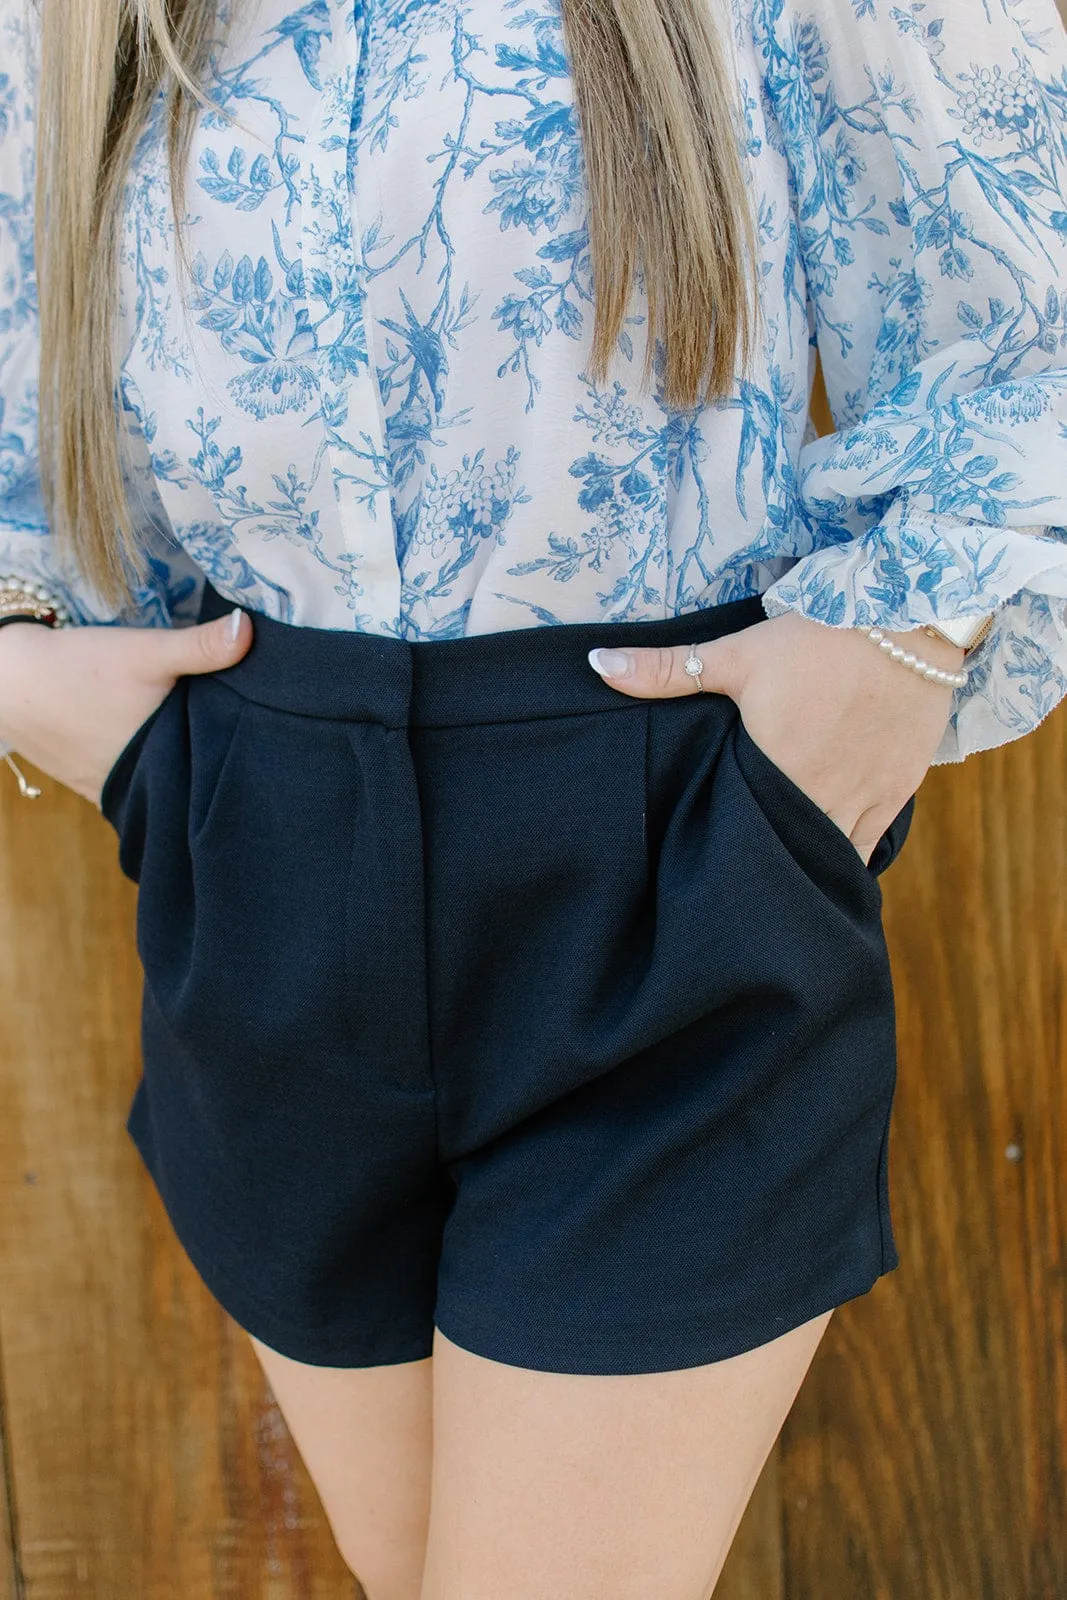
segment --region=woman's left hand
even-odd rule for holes
[[[951,712],[953,688],[925,678],[891,658],[857,629],[831,627],[791,611],[695,647],[704,664],[703,691],[726,693],[737,703],[743,724],[754,742],[848,835],[866,865],[889,824],[920,785],[939,746]],[[610,670],[621,664],[613,658],[628,657],[629,667],[600,673],[612,687],[637,698],[665,698],[702,692],[683,667],[689,646],[669,648],[603,649],[601,660]],[[886,633],[889,638],[936,666],[957,672],[964,658],[963,650],[920,631]]]

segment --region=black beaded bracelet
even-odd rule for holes
[[[0,617],[0,627],[13,622],[27,622],[36,623],[46,627],[55,627],[54,623],[46,618],[29,613],[16,613]]]

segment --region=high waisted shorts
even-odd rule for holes
[[[912,795],[865,864],[845,832],[753,742],[731,697],[713,691],[654,701],[625,696],[598,677],[586,659],[592,645],[677,645],[711,639],[764,620],[758,595],[659,622],[548,625],[436,642],[291,625],[253,613],[254,644],[233,668],[180,678],[112,766],[101,798],[125,874],[137,884],[137,947],[143,969],[142,1074],[126,1122],[184,1249],[209,1291],[240,1326],[280,1353],[306,1363],[354,1368],[430,1357],[434,1327],[471,1352],[520,1367],[575,1374],[634,1374],[707,1364],[760,1345],[866,1291],[899,1263],[890,1222],[887,1151],[897,1063],[894,999],[879,880],[910,830]],[[203,619],[231,607],[208,587]]]

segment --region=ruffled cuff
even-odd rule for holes
[[[1035,729],[1067,693],[1067,529],[1046,525],[1004,527],[922,509],[902,490],[876,525],[859,537],[810,551],[766,589],[761,600],[770,618],[789,610],[834,627],[880,626],[893,631],[907,631],[944,620],[994,613],[994,628],[966,660],[967,685],[954,691],[949,722],[932,764],[960,762],[968,755],[1012,741]]]

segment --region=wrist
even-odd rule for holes
[[[30,693],[39,676],[42,659],[34,643],[35,639],[40,643],[43,635],[52,631],[38,623],[20,620],[11,622],[0,628],[0,742],[11,748],[17,748],[19,732],[26,726]]]
[[[19,658],[32,630],[67,628],[72,622],[70,610],[59,595],[44,585],[16,574],[0,574],[0,662],[8,669],[12,661]]]
[[[44,632],[41,624],[30,619],[21,619],[9,621],[0,630],[0,662],[7,671],[12,663],[18,661],[32,636]]]

